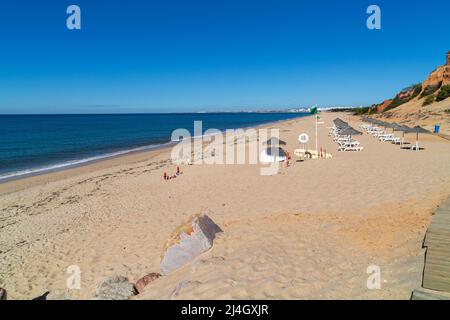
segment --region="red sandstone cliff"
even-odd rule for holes
[[[380,104],[374,105],[371,109],[372,115],[376,109],[378,114],[371,116],[390,122],[395,122],[413,127],[419,125],[433,132],[435,124],[441,124],[441,133],[450,137],[450,97],[439,99],[434,98],[439,96],[439,93],[447,91],[442,87],[450,84],[450,51],[447,55],[446,64],[433,71],[425,81],[420,84],[412,86],[403,90],[393,99],[387,100]],[[430,98],[432,98],[428,103],[424,103]]]
[[[374,105],[372,109],[376,109],[378,113],[382,113],[400,106],[411,101],[414,101],[422,99],[425,97],[438,92],[442,87],[446,85],[450,85],[450,51],[448,51],[446,59],[446,64],[435,69],[423,83],[409,87],[403,90],[399,93],[392,99],[386,100],[380,104]]]

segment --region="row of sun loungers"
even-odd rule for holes
[[[382,142],[389,142],[396,145],[403,145],[406,143],[403,138],[398,137],[396,136],[392,133],[388,133],[386,132],[382,129],[376,126],[368,125],[363,123],[360,127],[364,130],[369,134],[370,134]],[[418,148],[420,147],[415,145],[411,147],[414,148]]]
[[[402,146],[406,144],[411,146],[408,148],[401,148],[404,149],[408,149],[417,151],[424,149],[420,147],[418,140],[419,138],[419,134],[430,134],[429,131],[419,126],[416,126],[412,128],[407,126],[394,123],[389,123],[375,119],[366,116],[361,119],[367,124],[360,125],[367,133],[371,134],[375,137],[381,141],[386,142],[390,142],[393,144]],[[416,141],[414,144],[410,144],[404,141],[405,133],[416,133]],[[394,133],[388,133],[384,131],[388,128],[392,129],[395,132],[402,132],[402,138],[394,136]],[[384,127],[384,130],[379,127]]]
[[[362,147],[360,142],[353,139],[352,140],[352,136],[348,134],[350,132],[347,132],[350,127],[346,128],[339,128],[336,126],[330,128],[329,134],[338,145],[338,150],[341,151],[347,152],[354,151],[358,152],[363,151],[364,148]]]
[[[367,123],[360,125],[361,128],[380,141],[402,146],[409,143],[405,142],[404,139],[405,133],[416,133],[416,142],[405,149],[416,150],[424,150],[420,146],[418,140],[420,133],[430,133],[429,131],[419,126],[412,128],[394,123],[387,123],[365,117],[362,120]],[[346,122],[340,119],[334,119],[334,126],[330,128],[329,135],[333,137],[333,139],[339,146],[339,151],[361,151],[364,149],[359,142],[352,139],[353,136],[358,135],[362,135],[362,132],[355,130]],[[386,132],[387,128],[391,128],[395,131],[400,132],[404,132],[401,138],[396,136],[393,132],[391,133]],[[384,131],[380,126],[385,127]]]

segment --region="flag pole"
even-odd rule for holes
[[[315,149],[318,153],[318,117],[316,113],[315,118],[315,132],[316,140],[315,138],[316,144],[316,149]]]
[[[318,135],[318,126],[319,124],[323,124],[325,122],[319,122],[320,116],[319,118],[318,111],[318,106],[316,103],[311,109],[311,113],[314,114],[315,118],[315,136],[316,152],[319,152]]]

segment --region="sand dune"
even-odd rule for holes
[[[294,163],[274,176],[260,176],[259,165],[182,166],[183,176],[166,182],[161,177],[164,171],[175,171],[169,160],[169,150],[127,156],[79,168],[0,185],[0,287],[7,288],[10,298],[28,299],[46,292],[65,292],[68,266],[78,264],[82,273],[82,288],[66,292],[69,298],[90,298],[97,284],[109,275],[123,275],[134,281],[148,273],[158,271],[163,245],[175,228],[193,214],[204,212],[216,221],[224,231],[215,242],[214,247],[192,263],[170,275],[156,280],[136,299],[233,298],[279,298],[283,299],[334,298],[383,298],[406,299],[420,280],[422,259],[421,242],[433,211],[450,193],[450,142],[434,136],[424,136],[425,152],[410,152],[389,144],[382,143],[367,135],[358,138],[366,149],[360,153],[337,153],[337,147],[327,135],[327,128],[337,114],[323,114],[326,124],[320,128],[320,144],[334,155],[334,159]],[[305,118],[277,124],[291,154],[298,145],[298,133],[314,133],[313,118]],[[381,266],[384,283],[381,290],[370,291],[366,289],[367,267],[373,264]],[[358,125],[352,117],[351,124]]]

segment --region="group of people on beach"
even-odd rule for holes
[[[169,176],[166,171],[163,174],[163,179],[165,180],[169,180],[174,179],[182,174],[181,170],[180,172],[180,168],[178,165],[176,168],[176,173],[173,175]]]
[[[285,163],[286,167],[289,167],[290,166],[290,162],[291,158],[290,153],[287,151],[285,151],[286,155],[285,159]]]

